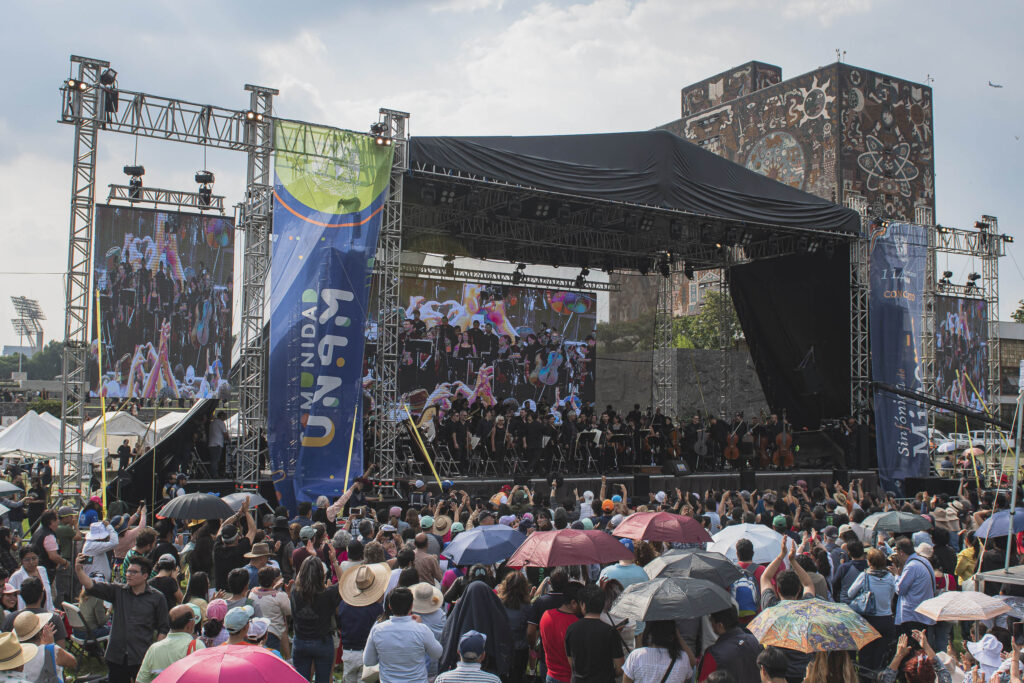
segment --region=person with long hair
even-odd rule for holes
[[[858,677],[853,663],[847,651],[839,650],[824,652],[816,652],[808,666],[806,675],[803,683],[858,683]]]
[[[185,604],[191,603],[197,605],[200,609],[202,619],[206,620],[206,611],[210,597],[210,584],[209,575],[204,572],[197,572],[190,575],[182,603]]]
[[[614,579],[609,579],[599,583],[605,595],[605,606],[601,616],[601,620],[617,629],[622,639],[624,648],[627,655],[636,647],[635,624],[630,618],[618,620],[610,616],[610,609],[624,589],[621,583]]]
[[[336,586],[328,586],[324,565],[317,556],[312,555],[305,558],[300,567],[290,594],[290,604],[295,633],[292,648],[293,663],[297,671],[308,680],[318,683],[331,683],[335,650],[333,617],[341,600],[340,583]],[[328,543],[328,553],[335,575],[341,576],[342,572],[333,546]]]
[[[524,574],[516,571],[508,573],[494,591],[503,605],[512,635],[513,656],[508,676],[507,683],[523,683],[526,665],[528,661],[529,647],[526,638],[527,613],[530,605],[530,586]]]
[[[20,568],[20,563],[16,556],[20,543],[18,538],[13,535],[9,527],[4,526],[0,528],[0,566],[9,576],[15,572]]]
[[[876,672],[883,666],[883,659],[897,630],[895,624],[892,609],[892,602],[896,587],[895,578],[888,570],[884,553],[873,547],[867,553],[868,566],[855,580],[846,593],[852,603],[862,592],[869,591],[873,597],[874,607],[869,614],[863,614],[864,618],[880,633],[881,637],[863,646],[859,653],[859,661],[862,667]]]
[[[647,621],[642,638],[643,646],[630,653],[623,665],[623,683],[684,683],[690,680],[696,659],[692,651],[679,635],[674,621]]]
[[[211,576],[213,571],[213,558],[214,538],[219,527],[219,520],[207,520],[207,522],[198,528],[192,538],[194,547],[188,559],[190,574],[201,572]]]

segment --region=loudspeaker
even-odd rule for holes
[[[638,498],[644,500],[648,498],[650,491],[650,476],[646,474],[636,474],[634,477],[633,495]]]
[[[740,489],[751,492],[757,489],[756,483],[755,472],[751,469],[743,469],[739,471],[740,485]]]
[[[680,459],[676,460],[670,460],[663,466],[663,473],[668,475],[677,476],[685,476],[691,473],[685,461]]]

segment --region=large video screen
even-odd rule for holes
[[[989,400],[987,393],[988,353],[987,306],[985,300],[942,296],[936,296],[936,394],[947,401],[982,411]]]
[[[234,224],[232,218],[97,204],[95,220],[94,286],[99,290],[99,312],[95,307],[90,331],[92,339],[92,396],[104,391],[107,398],[192,399],[227,396],[232,337]],[[97,340],[96,317],[101,321],[101,334]],[[102,354],[102,377],[100,370],[98,354]]]
[[[578,406],[594,402],[596,367],[596,296],[591,292],[573,292],[410,278],[403,278],[400,288],[404,320],[400,337],[399,391],[415,414],[433,405],[445,407],[459,395],[468,399],[471,405],[534,401],[552,405],[569,401]],[[376,345],[375,301],[372,305],[367,330],[367,368],[373,368]]]

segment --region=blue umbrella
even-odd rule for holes
[[[458,566],[468,566],[479,563],[487,565],[499,563],[509,558],[527,537],[517,530],[505,525],[490,525],[471,529],[458,534],[441,553]]]
[[[1009,510],[1003,510],[992,515],[984,521],[975,534],[976,538],[983,538],[1008,536],[1009,530],[1009,526],[1010,514]],[[1014,533],[1024,530],[1024,508],[1017,507],[1014,512],[1013,523]]]

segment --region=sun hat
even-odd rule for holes
[[[948,514],[945,508],[938,507],[931,513],[934,521],[939,522],[948,522]]]
[[[251,551],[243,555],[244,558],[251,559],[273,555],[268,544],[264,542],[253,544]]]
[[[601,505],[602,510],[606,512],[611,512],[614,508],[614,503],[609,499],[605,499]]]
[[[582,525],[585,530],[592,530],[594,527],[594,523],[589,517],[582,520]]]
[[[844,536],[848,532],[852,532],[853,530],[851,524],[844,524],[839,527],[839,537]]]
[[[932,544],[925,542],[918,544],[915,548],[915,553],[925,558],[930,559],[933,555],[934,550]]]
[[[270,622],[269,618],[261,617],[257,617],[249,620],[249,629],[247,633],[246,639],[254,642],[259,640],[268,633]]]
[[[834,498],[836,502],[839,506],[845,506],[847,503],[847,497],[843,492],[838,492],[834,494]]]
[[[92,522],[86,535],[86,540],[104,540],[108,538],[110,533],[103,522]]]
[[[209,602],[206,612],[207,618],[224,622],[223,621],[228,610],[226,601],[220,598],[218,598]]]
[[[8,582],[4,584],[2,594],[15,594],[19,593],[19,589]]]
[[[239,633],[250,621],[254,615],[254,608],[248,605],[232,607],[227,613],[224,619],[224,626],[229,633]]]
[[[429,515],[423,515],[420,519],[420,527],[423,529],[428,529],[433,527],[434,523],[434,519]]]
[[[930,534],[926,531],[917,531],[912,534],[912,541],[915,546],[919,545],[923,543],[931,543],[931,538]]]
[[[7,671],[16,669],[34,658],[38,650],[38,646],[27,643],[23,644],[18,642],[17,636],[12,632],[0,634],[0,671]]]
[[[453,535],[464,532],[465,530],[464,525],[460,522],[453,522],[451,529]]]
[[[434,534],[443,535],[451,528],[452,520],[449,516],[441,514],[434,518],[433,524]]]
[[[594,494],[591,490],[586,490],[583,494],[583,499],[588,503],[592,502],[594,498]]]
[[[968,641],[966,645],[971,655],[984,667],[999,667],[1002,662],[1001,656],[1002,646],[998,639],[993,634],[987,634],[978,641]]]
[[[431,584],[421,582],[410,587],[413,597],[413,602],[412,611],[419,614],[430,614],[437,611],[443,605],[443,595],[439,589]]]
[[[312,540],[316,534],[316,529],[312,525],[308,525],[301,528],[299,534],[301,540],[306,541]]]
[[[340,582],[341,586],[340,590],[342,599],[345,603],[355,607],[360,607],[373,604],[380,600],[386,592],[390,580],[391,568],[385,563],[374,563],[372,564],[362,564],[348,568],[342,575]]]
[[[666,493],[663,491],[659,491],[654,495],[655,500],[659,503],[663,503],[666,501],[667,497]]]
[[[462,635],[459,640],[458,649],[459,654],[462,660],[468,662],[476,662],[484,655],[486,644],[486,635],[475,630],[469,630]]]
[[[49,615],[41,615],[26,610],[19,613],[15,618],[13,622],[13,630],[17,636],[19,641],[24,642],[31,640],[44,626],[50,619]]]

